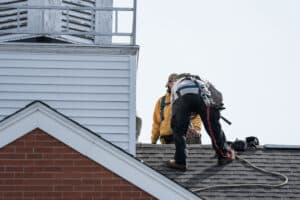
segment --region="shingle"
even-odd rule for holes
[[[281,183],[282,178],[272,175],[263,173],[251,167],[245,163],[237,160],[225,166],[218,166],[214,151],[210,145],[188,145],[189,152],[187,161],[188,165],[188,170],[184,172],[168,169],[165,165],[165,161],[174,157],[175,145],[164,145],[138,144],[136,153],[137,157],[156,170],[166,176],[192,191],[194,189],[206,187],[212,185],[245,184],[245,183],[277,184]],[[199,196],[205,199],[249,199],[254,200],[265,199],[300,199],[300,150],[276,149],[265,149],[260,146],[257,150],[238,153],[242,157],[261,168],[282,173],[290,178],[288,184],[282,187],[278,188],[250,187],[228,188],[215,188],[199,192],[196,192]]]

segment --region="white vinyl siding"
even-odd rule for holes
[[[131,134],[136,134],[131,130],[135,130],[134,123],[130,123],[135,117],[135,76],[136,64],[132,60],[136,59],[136,55],[132,55],[120,54],[118,50],[108,53],[102,53],[98,54],[94,52],[87,53],[85,47],[80,52],[80,47],[76,46],[76,52],[72,52],[72,47],[67,48],[64,45],[50,48],[53,49],[57,48],[58,52],[52,51],[48,54],[48,50],[36,50],[33,44],[31,52],[20,49],[6,51],[4,47],[0,49],[0,120],[35,100],[41,100],[65,115],[129,152],[134,153],[130,145],[132,137]]]

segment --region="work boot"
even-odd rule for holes
[[[170,160],[166,162],[167,167],[183,171],[187,171],[185,170],[187,169],[185,164],[177,164],[175,160],[173,159]]]
[[[218,165],[223,165],[227,164],[231,162],[235,159],[235,152],[231,147],[230,150],[228,152],[226,157],[218,156]]]

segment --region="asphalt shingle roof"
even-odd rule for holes
[[[188,171],[182,172],[170,169],[165,166],[165,162],[173,157],[175,149],[175,145],[163,145],[141,144],[137,144],[137,157],[156,170],[190,190],[197,189],[213,185],[241,184],[250,183],[278,184],[285,180],[277,176],[263,173],[258,171],[247,164],[237,160],[224,166],[218,166],[216,157],[214,159],[214,152],[210,145],[188,145],[189,154],[188,159]],[[253,200],[260,199],[300,199],[300,149],[267,149],[259,146],[258,149],[253,151],[248,151],[240,153],[241,157],[246,159],[257,166],[264,169],[281,173],[285,175],[289,178],[288,184],[279,188],[250,187],[234,188],[213,188],[208,190],[196,192],[201,198],[208,199],[249,199]]]

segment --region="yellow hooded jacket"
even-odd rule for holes
[[[165,96],[165,102],[166,104],[164,108],[164,113],[163,111],[164,117],[162,122],[161,119],[161,110],[160,112],[161,107],[162,97],[156,103],[153,115],[152,133],[151,138],[151,143],[154,144],[156,143],[160,136],[172,135],[173,133],[172,129],[171,128],[171,116],[172,118],[171,109],[172,111],[171,106],[170,100],[171,102],[171,97],[170,93],[167,92]],[[201,119],[199,115],[197,115],[191,122],[194,129],[195,129],[200,132],[202,123]]]

